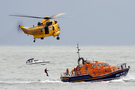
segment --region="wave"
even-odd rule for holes
[[[114,83],[121,82],[121,83],[126,82],[135,82],[135,78],[133,74],[132,76],[131,74],[125,77],[121,77],[120,79],[113,80],[108,82],[110,83]]]
[[[25,84],[38,83],[61,83],[61,81],[55,80],[40,80],[36,81],[0,81],[0,84]]]
[[[46,82],[51,83],[63,83],[61,81],[55,80],[45,80],[43,81],[39,81],[42,83],[48,83]]]
[[[64,83],[62,81],[58,80],[53,80],[47,79],[49,80],[40,80],[34,81],[30,80],[26,81],[19,81],[21,80],[17,81],[0,81],[0,84],[28,84],[39,83],[43,84],[41,83]],[[135,82],[135,78],[132,77],[134,76],[126,76],[128,77],[123,77],[119,79],[108,81],[100,81],[103,83],[118,83],[131,82]],[[83,83],[88,83],[86,82],[80,82]],[[79,83],[79,82],[78,81],[78,83]],[[96,82],[95,81],[95,83],[96,83]]]

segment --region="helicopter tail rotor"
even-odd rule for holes
[[[17,24],[17,28],[18,32],[22,32],[22,28],[21,30],[20,26],[23,25],[22,21],[19,21]]]

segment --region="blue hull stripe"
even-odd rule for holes
[[[111,80],[116,78],[120,78],[120,76],[125,76],[128,72],[129,68],[121,70],[120,70],[113,72],[112,72],[108,74],[102,75],[103,76],[92,77],[89,75],[76,76],[72,77],[61,77],[61,81],[66,82],[75,82],[86,81],[84,82],[90,81],[103,80]],[[118,75],[118,76],[117,77],[117,75]]]

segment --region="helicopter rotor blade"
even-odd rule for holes
[[[54,15],[50,17],[46,16],[47,17],[39,17],[35,16],[23,15],[19,14],[13,15],[9,15],[12,16],[23,17],[32,18],[45,19],[52,19],[57,17],[58,18],[67,18],[76,17],[80,17],[88,15],[89,15],[91,14],[86,14],[78,15],[70,16],[58,17],[67,13],[59,13],[61,14]]]
[[[9,15],[12,16],[22,17],[35,18],[44,19],[44,17],[31,16],[27,15]]]
[[[91,14],[82,14],[80,15],[69,16],[59,17],[56,18],[69,18],[76,17],[80,17],[89,15]]]
[[[18,14],[14,15],[10,15],[10,16],[23,17],[33,18],[44,19],[52,19],[59,16],[66,14],[64,13],[59,13],[61,14],[50,16],[52,17],[39,17],[35,16],[23,15]]]
[[[50,19],[60,16],[65,14],[67,13],[59,13],[61,14],[54,15],[50,17]]]

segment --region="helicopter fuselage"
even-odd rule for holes
[[[20,25],[20,27],[23,31],[25,34],[32,35],[34,36],[34,39],[40,38],[43,39],[44,37],[53,36],[54,37],[59,35],[60,33],[60,28],[58,23],[57,25],[57,21],[53,20],[52,21],[48,20],[42,20],[42,23],[38,23],[38,25],[37,26],[29,27],[25,27],[22,25]]]

